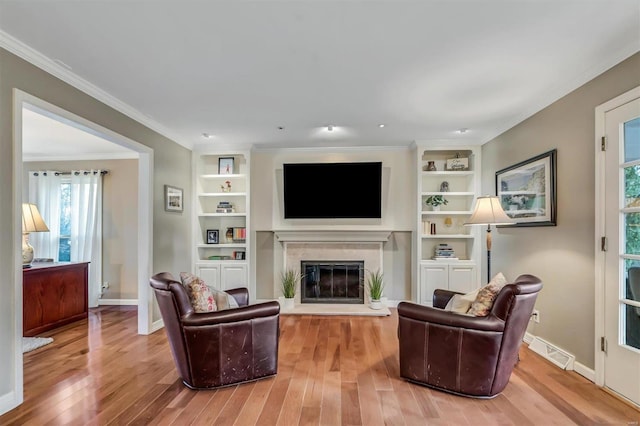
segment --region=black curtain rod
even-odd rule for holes
[[[54,172],[56,176],[63,175],[70,175],[73,173],[71,172]],[[105,170],[101,171],[100,172],[101,176],[109,173],[109,171]],[[82,172],[85,175],[87,175],[91,173],[91,171],[86,171]],[[33,172],[34,176],[39,176],[39,172]],[[77,171],[76,170],[75,175],[79,175],[81,172]],[[43,175],[46,176],[48,172],[42,172]],[[97,170],[92,173],[97,173]]]

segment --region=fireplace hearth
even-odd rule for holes
[[[363,286],[364,282],[364,261],[310,261],[302,260],[301,265],[301,270],[303,277],[301,284],[301,303],[330,303],[363,304],[364,300]]]

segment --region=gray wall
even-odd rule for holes
[[[537,303],[541,319],[539,324],[531,325],[529,331],[574,354],[577,361],[590,368],[594,368],[595,263],[595,107],[635,87],[640,85],[640,53],[635,55],[579,88],[483,146],[482,153],[482,193],[495,194],[495,172],[499,170],[557,147],[557,210],[557,227],[501,228],[494,232],[492,254],[492,274],[502,271],[510,280],[523,273],[530,273],[539,276],[545,284]]]
[[[110,171],[103,178],[103,216],[102,239],[103,250],[102,269],[102,282],[109,282],[109,288],[104,291],[102,299],[137,299],[138,295],[137,275],[138,269],[138,234],[137,230],[138,212],[138,188],[130,183],[137,181],[138,171],[138,160],[129,159],[125,160],[62,161],[42,162],[24,162],[23,167],[23,185],[25,189],[23,199],[28,199],[28,171],[46,170],[67,171],[82,169],[100,169]]]
[[[3,349],[0,353],[0,399],[12,398],[10,393],[14,388],[14,374],[16,370],[15,345],[19,338],[14,332],[17,311],[14,305],[18,281],[21,281],[21,270],[15,270],[20,249],[12,240],[19,219],[14,214],[17,210],[14,200],[19,203],[22,196],[13,189],[22,186],[22,176],[14,176],[13,159],[13,88],[19,89],[149,147],[154,150],[153,207],[153,249],[152,270],[157,271],[175,271],[190,270],[190,234],[191,152],[179,145],[10,53],[0,48],[0,178],[2,183],[0,190],[0,229],[4,238],[0,239],[0,270],[5,278],[0,284],[0,345]],[[171,184],[185,189],[185,211],[179,214],[163,212],[163,184]],[[154,318],[159,318],[156,310]]]

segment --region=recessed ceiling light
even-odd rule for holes
[[[385,126],[385,124],[379,124],[378,127],[380,128],[384,128]]]
[[[328,125],[327,128],[328,131],[333,131],[333,125]]]
[[[455,132],[459,134],[463,134],[469,131],[468,130],[467,128],[466,128],[462,128],[458,130]]]
[[[286,128],[283,126],[278,126],[277,129],[282,131],[283,130]]]
[[[202,133],[202,136],[207,139],[210,139],[214,137],[214,136],[208,133]]]

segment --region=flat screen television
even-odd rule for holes
[[[283,165],[284,194],[284,219],[327,219],[350,218],[356,219],[381,218],[382,190],[382,162],[345,162],[343,163],[288,163]]]

